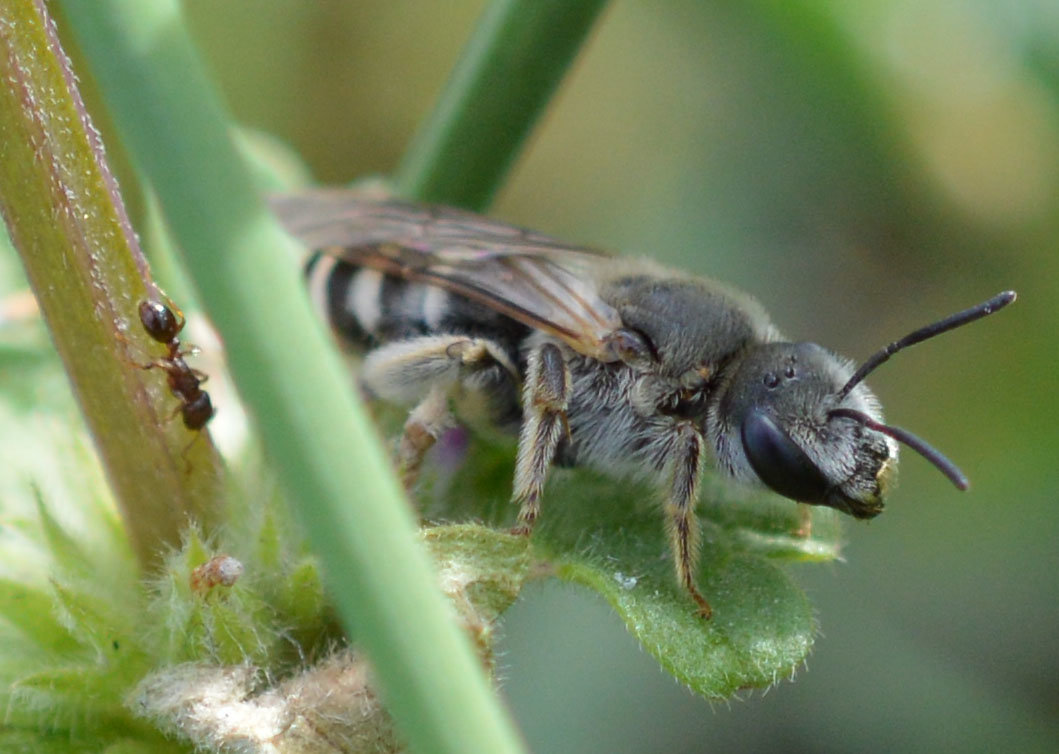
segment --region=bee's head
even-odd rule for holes
[[[882,422],[878,401],[862,382],[841,399],[837,395],[853,371],[851,364],[813,343],[771,343],[759,347],[747,354],[730,377],[710,425],[718,434],[717,446],[720,463],[737,477],[759,481],[781,495],[801,502],[831,506],[859,518],[870,518],[881,512],[883,495],[897,465],[897,444],[891,437],[831,412],[840,407],[860,412],[875,422]]]
[[[751,350],[728,374],[707,423],[720,465],[737,478],[756,480],[780,494],[800,502],[830,506],[858,518],[870,518],[882,512],[884,495],[896,468],[899,441],[929,460],[960,489],[967,489],[968,481],[959,469],[934,448],[912,434],[883,423],[878,401],[863,382],[864,377],[898,350],[986,315],[1015,300],[1009,291],[982,304],[914,332],[877,352],[854,372],[850,363],[813,343],[768,343]]]

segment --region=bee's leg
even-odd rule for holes
[[[403,481],[409,488],[416,481],[424,456],[444,430],[456,424],[449,408],[449,399],[460,382],[491,367],[517,380],[516,368],[502,347],[488,340],[460,335],[437,335],[398,341],[370,351],[365,360],[362,380],[369,392],[380,399],[397,404],[415,404],[406,422],[398,451],[398,464]]]
[[[445,430],[455,425],[455,421],[449,410],[448,403],[450,386],[435,385],[426,396],[410,413],[404,425],[403,432],[398,445],[397,455],[399,476],[406,489],[412,488],[417,481],[423,460],[426,454]]]
[[[696,587],[695,574],[700,548],[699,542],[700,528],[695,509],[702,464],[704,441],[699,431],[689,423],[681,423],[675,430],[670,455],[670,481],[669,494],[665,506],[667,524],[678,580],[698,606],[698,614],[708,620],[712,614],[712,608]]]
[[[546,343],[529,353],[526,380],[523,393],[523,422],[519,440],[513,499],[520,507],[517,526],[513,533],[528,535],[539,513],[540,500],[547,474],[562,435],[570,433],[566,414],[571,388],[571,380],[569,370],[558,347],[550,343]]]

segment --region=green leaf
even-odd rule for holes
[[[13,579],[0,579],[0,617],[21,631],[26,640],[46,651],[58,654],[75,651],[83,645],[72,636],[67,628],[56,619],[54,606],[55,602],[54,593]],[[18,659],[0,655],[0,664],[6,665],[9,659]]]
[[[297,562],[284,578],[276,580],[278,588],[269,594],[278,619],[289,625],[290,639],[304,647],[310,648],[326,646],[330,642],[338,641],[342,634],[337,624],[337,619],[327,599],[318,563],[315,557],[308,556]]]
[[[713,619],[705,622],[698,617],[687,595],[675,587],[670,563],[635,557],[619,549],[617,558],[622,567],[635,569],[630,576],[607,560],[571,552],[555,562],[558,577],[587,586],[602,594],[621,616],[629,629],[669,673],[698,693],[711,698],[725,698],[743,688],[769,686],[782,677],[789,677],[806,657],[812,645],[815,628],[811,608],[804,595],[777,566],[745,553],[708,553],[699,571],[699,584],[715,610]]]
[[[528,542],[522,537],[518,537],[477,524],[459,524],[424,528],[422,536],[435,559],[443,590],[458,608],[465,604],[473,609],[478,620],[492,623],[516,600],[530,571],[531,563]]]
[[[647,485],[614,480],[588,471],[558,469],[548,485],[527,563],[513,569],[512,574],[548,573],[598,592],[612,605],[635,636],[669,673],[698,693],[710,698],[725,698],[745,687],[764,687],[793,674],[811,649],[816,626],[808,599],[777,564],[777,560],[831,559],[838,556],[838,526],[831,511],[814,511],[813,533],[807,538],[795,533],[801,522],[798,506],[765,494],[748,494],[709,478],[704,486],[702,556],[698,574],[699,585],[715,611],[712,621],[698,619],[693,602],[677,584],[659,505],[660,493]],[[460,519],[473,515],[501,528],[513,524],[516,511],[508,501],[513,470],[510,452],[474,447],[462,467],[449,478],[436,477],[424,492],[432,518]],[[476,557],[489,560],[486,534],[478,534]],[[493,530],[498,542],[515,537]]]
[[[90,751],[101,751],[102,754],[187,754],[190,748],[174,741],[166,740],[159,736],[158,740],[148,743],[132,739],[121,740],[110,744],[101,750],[94,748]]]
[[[0,731],[0,750],[8,754],[95,754],[100,751],[98,740],[88,741],[72,741],[68,733],[64,732],[51,735],[44,734],[36,730],[27,730],[6,728]],[[128,749],[129,754],[138,750]],[[137,751],[148,752],[146,748]],[[108,754],[113,754],[108,748]]]
[[[138,738],[120,738],[115,741],[115,736],[95,731],[79,730],[75,731],[63,730],[48,732],[32,727],[19,727],[6,724],[0,731],[0,750],[6,754],[189,754],[191,750],[188,746],[166,739],[160,734],[137,730],[135,734]]]
[[[83,577],[92,573],[93,565],[91,560],[77,542],[59,525],[46,505],[41,491],[35,483],[32,489],[36,500],[41,532],[44,538],[46,547],[59,568],[79,577]]]
[[[62,705],[63,710],[69,714],[74,708],[83,714],[86,709],[93,706],[98,714],[121,709],[120,703],[115,698],[107,696],[101,697],[98,691],[102,684],[110,685],[105,669],[91,667],[86,664],[49,668],[18,678],[13,685],[16,694],[31,690],[58,697],[67,697],[66,703]]]
[[[92,648],[101,659],[123,658],[126,663],[129,657],[139,653],[140,644],[135,633],[141,628],[128,622],[128,606],[110,594],[98,592],[93,584],[82,584],[76,585],[53,580],[52,584],[60,618],[67,626],[70,633],[84,645]]]
[[[804,506],[811,515],[810,535],[799,534],[799,529],[803,526],[802,507],[768,492],[742,489],[713,475],[707,475],[700,498],[700,514],[715,524],[731,539],[733,547],[777,559],[813,562],[826,562],[840,558],[842,539],[840,516],[831,508]]]

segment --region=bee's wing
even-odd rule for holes
[[[607,362],[615,358],[607,347],[608,338],[622,323],[616,310],[600,298],[593,269],[609,260],[605,254],[585,248],[571,247],[548,237],[457,210],[391,201],[368,201],[346,190],[321,190],[275,198],[271,205],[288,231],[311,248],[319,249],[358,266],[366,266],[397,277],[432,284],[481,303],[524,324],[556,335],[578,352]]]

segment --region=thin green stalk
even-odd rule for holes
[[[504,179],[522,145],[587,36],[606,0],[491,0],[430,117],[423,124],[394,175],[397,193],[411,199],[452,204],[479,211],[487,207]]]
[[[207,436],[192,444],[195,436],[170,417],[177,404],[159,370],[137,368],[161,356],[159,345],[148,338],[138,319],[137,302],[157,293],[104,157],[102,147],[80,99],[72,72],[40,0],[11,0],[0,5],[0,117],[0,208],[74,389],[114,491],[133,546],[143,566],[155,564],[166,545],[175,546],[190,514],[204,523],[220,507],[220,461]]]
[[[156,190],[202,300],[225,340],[232,374],[279,477],[297,506],[327,575],[331,594],[344,622],[371,658],[388,707],[414,751],[468,754],[521,751],[517,735],[484,676],[479,663],[438,590],[426,555],[415,541],[415,521],[365,413],[350,389],[350,382],[308,306],[297,262],[298,252],[252,189],[249,173],[234,151],[224,109],[188,37],[177,3],[172,0],[68,0],[62,4],[132,154]]]

